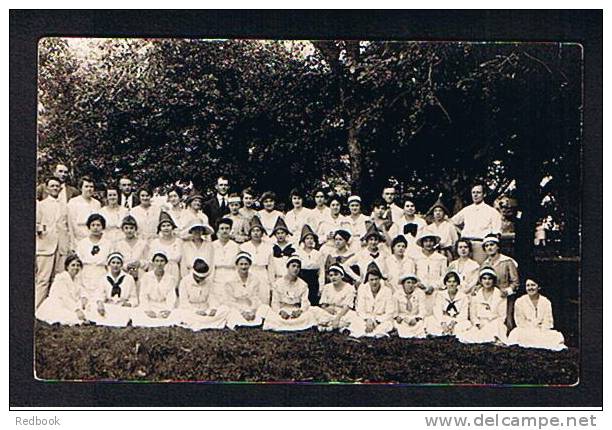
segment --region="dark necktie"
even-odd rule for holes
[[[418,229],[418,225],[413,223],[407,223],[409,224],[405,224],[403,228],[404,235],[409,234],[410,234],[414,237],[415,237]]]
[[[119,279],[115,282],[111,276],[107,275],[106,280],[112,285],[111,296],[112,297],[116,296],[120,298],[121,296],[121,285],[124,279],[125,279],[125,275],[119,277]]]

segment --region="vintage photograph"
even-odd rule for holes
[[[583,122],[583,47],[577,43],[509,42],[44,37],[38,43],[36,246],[33,314],[35,378],[44,381],[266,382],[572,386],[580,381],[581,218]]]

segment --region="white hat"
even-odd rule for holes
[[[300,265],[301,267],[301,262],[302,264],[300,257],[296,254],[294,254],[289,257],[286,263],[287,268],[291,263],[296,262],[298,262]]]
[[[360,203],[362,201],[360,197],[356,195],[352,195],[348,197],[347,202],[348,203],[352,203],[350,202],[356,201]]]
[[[418,282],[419,280],[415,273],[409,272],[401,275],[398,280],[398,283],[401,284],[407,279],[414,279]]]
[[[239,261],[239,260],[243,258],[247,260],[252,264],[253,263],[253,259],[251,254],[247,252],[243,251],[242,251],[238,253],[235,258],[235,261],[236,265]]]
[[[124,259],[123,255],[119,252],[113,252],[109,254],[106,261],[107,265],[110,264],[111,260],[114,258],[118,258],[120,259],[122,263],[124,263]]]

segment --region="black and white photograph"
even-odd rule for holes
[[[574,385],[579,375],[580,205],[574,199],[581,185],[582,49],[578,44],[428,42],[424,41],[72,38],[50,37],[39,41],[35,315],[35,367],[37,379],[50,380],[148,380],[152,381],[341,382]]]

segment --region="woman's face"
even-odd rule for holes
[[[243,203],[245,208],[251,208],[253,205],[254,201],[254,197],[251,195],[247,194],[243,194]]]
[[[286,231],[282,229],[278,229],[274,234],[274,235],[276,238],[277,242],[281,243],[285,243],[287,238],[287,233]]]
[[[402,257],[405,255],[406,248],[406,244],[402,242],[398,242],[393,248],[393,254],[397,256]]]
[[[135,237],[137,231],[135,226],[133,225],[127,224],[122,226],[122,231],[123,231],[126,238],[131,239]]]
[[[218,228],[217,235],[220,238],[226,240],[224,239],[229,239],[230,235],[231,227],[227,224],[220,224]]]
[[[457,252],[460,257],[468,257],[470,252],[468,244],[464,242],[459,242],[457,246]]]
[[[157,255],[153,258],[152,262],[155,269],[155,270],[159,271],[163,271],[166,264],[167,264],[167,260],[164,257]]]
[[[263,233],[262,229],[258,227],[252,227],[250,231],[251,239],[260,240],[262,239]]]
[[[109,189],[108,191],[107,189],[107,201],[109,206],[116,206],[118,203],[118,191],[113,189]]]
[[[331,214],[335,216],[339,214],[340,213],[341,205],[337,200],[333,200],[330,204],[329,206],[331,211]]]
[[[417,281],[416,280],[412,278],[408,278],[403,281],[403,289],[405,293],[405,294],[410,295],[415,291],[417,285]]]
[[[368,285],[373,288],[381,287],[380,286],[380,282],[381,280],[379,276],[372,274],[371,273],[368,277]]]
[[[236,202],[231,202],[233,203],[229,203],[229,208],[232,215],[237,215],[239,211],[240,207],[240,203]]]
[[[433,209],[433,216],[435,220],[439,221],[443,220],[443,219],[445,215],[444,211],[441,208],[437,207]]]
[[[530,296],[534,296],[534,295],[538,294],[540,289],[538,284],[534,281],[530,279],[528,279],[525,285],[527,294]]]
[[[170,191],[167,198],[168,202],[172,207],[176,207],[178,206],[180,202],[180,198],[177,192],[175,191]]]
[[[416,212],[416,208],[413,202],[411,201],[406,201],[404,205],[404,211],[405,215],[409,216],[413,216]]]
[[[204,234],[204,229],[199,227],[197,227],[192,229],[188,232],[191,234],[193,240],[194,239],[202,239],[202,237]]]
[[[301,268],[301,264],[296,262],[291,262],[287,267],[287,273],[293,276],[297,277],[299,274]]]
[[[495,256],[498,252],[499,248],[497,243],[495,242],[486,242],[484,245],[484,249],[486,254],[490,256]]]
[[[98,220],[94,220],[94,221],[90,223],[89,229],[90,233],[97,236],[101,235],[104,229],[102,222]]]
[[[429,251],[433,250],[433,249],[435,245],[435,240],[432,238],[424,238],[422,241],[423,248]]]
[[[378,238],[374,235],[370,235],[367,239],[366,242],[367,246],[370,250],[374,250],[377,249],[379,242]]]
[[[330,280],[334,285],[338,285],[341,281],[342,279],[342,275],[338,271],[334,270],[328,272],[328,276]]]
[[[241,258],[236,264],[238,272],[244,275],[248,274],[251,264],[246,258]]]
[[[150,205],[151,201],[151,196],[147,191],[143,190],[141,190],[139,194],[139,198],[142,205],[146,206]]]
[[[341,251],[345,250],[347,245],[347,241],[342,237],[340,235],[336,235],[334,238],[334,243],[337,250]]]
[[[483,287],[487,289],[493,288],[495,284],[495,279],[492,275],[486,274],[481,276],[480,281]]]
[[[120,272],[123,266],[123,261],[119,258],[115,257],[114,259],[113,257],[109,263],[109,267],[112,273],[116,274]]]
[[[262,203],[264,207],[265,210],[269,211],[273,211],[275,206],[275,202],[274,200],[270,198],[266,198]]]
[[[453,276],[449,276],[446,281],[445,284],[448,289],[449,293],[454,294],[458,291],[458,285],[457,279]]]
[[[77,275],[80,271],[82,267],[80,261],[78,260],[73,260],[68,264],[67,271],[71,277],[73,277]]]
[[[167,221],[164,221],[160,226],[160,232],[161,232],[163,236],[167,237],[171,235],[173,230],[173,227],[171,223]]]
[[[316,243],[314,237],[311,235],[307,235],[304,239],[303,244],[304,242],[304,246],[308,249],[312,249],[315,247]]]
[[[325,194],[321,192],[317,192],[315,195],[315,202],[316,206],[321,207],[323,207],[325,204],[326,203],[325,198]]]
[[[356,201],[353,201],[348,205],[351,215],[357,215],[361,213],[361,207],[360,203]]]
[[[377,218],[382,218],[384,214],[385,209],[384,206],[374,206],[373,209],[373,215]]]
[[[202,200],[198,198],[197,198],[195,199],[194,199],[190,202],[189,207],[196,212],[200,210],[202,206]]]
[[[303,205],[303,201],[302,197],[295,195],[291,197],[292,204],[294,208],[301,208]]]

